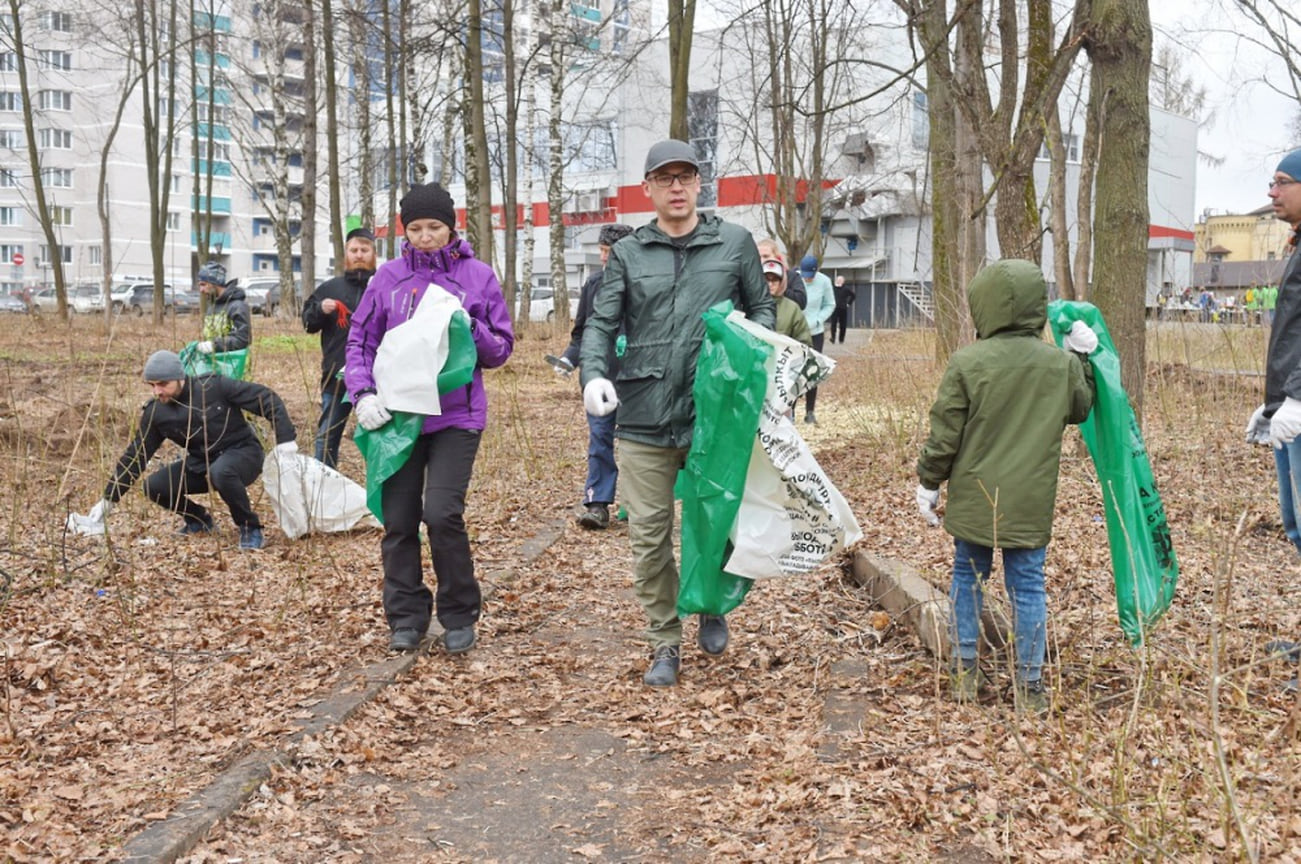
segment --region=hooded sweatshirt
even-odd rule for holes
[[[972,281],[967,292],[978,340],[952,354],[930,413],[930,434],[916,467],[922,485],[933,490],[948,482],[944,527],[953,537],[989,547],[1030,549],[1045,546],[1050,540],[1064,428],[1087,419],[1093,400],[1092,369],[1080,356],[1053,346],[1042,339],[1047,315],[1047,287],[1040,267],[1029,261],[1003,260],[984,268]]]
[[[456,297],[471,319],[471,330],[479,361],[470,384],[440,397],[441,414],[428,416],[421,429],[425,434],[447,428],[483,430],[486,423],[487,401],[481,369],[500,367],[512,353],[514,337],[510,316],[497,278],[489,265],[476,259],[469,243],[455,236],[447,246],[432,252],[422,252],[404,241],[401,256],[382,265],[370,281],[351,319],[346,351],[345,384],[354,404],[366,395],[377,391],[372,367],[380,344],[386,332],[409,320],[432,282]]]
[[[215,353],[235,351],[249,347],[251,343],[251,322],[250,311],[243,289],[236,286],[223,289],[220,295],[214,299],[202,323],[202,340],[213,341]]]

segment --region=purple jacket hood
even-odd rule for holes
[[[346,352],[345,385],[354,403],[376,388],[372,370],[377,350],[387,331],[409,320],[431,282],[458,298],[471,320],[471,327],[479,362],[469,386],[441,395],[442,415],[427,417],[422,429],[425,434],[447,428],[482,430],[486,423],[487,403],[481,369],[501,366],[512,353],[514,338],[510,316],[499,283],[491,267],[475,258],[471,244],[457,236],[446,246],[432,252],[419,251],[404,240],[401,256],[381,266],[370,282],[351,320]]]

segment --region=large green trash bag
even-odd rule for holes
[[[366,463],[366,497],[368,509],[382,522],[382,484],[403,466],[409,457],[425,420],[425,415],[407,412],[393,412],[393,420],[376,430],[366,430],[359,426],[355,428],[354,439]],[[477,351],[472,336],[469,317],[462,309],[452,315],[448,325],[448,356],[437,378],[438,393],[443,394],[471,383],[477,363]]]
[[[684,467],[677,477],[674,493],[682,501],[681,532],[681,573],[677,608],[680,615],[699,613],[722,616],[740,604],[753,581],[724,572],[723,565],[730,553],[729,534],[739,509],[768,382],[766,363],[772,348],[724,320],[731,309],[730,301],[711,308],[704,316],[706,332],[698,358],[693,391],[696,413],[692,442]]]
[[[213,373],[236,379],[244,379],[250,350],[246,348],[234,351],[209,354],[200,353],[197,349],[197,342],[190,342],[185,345],[178,355],[184,369],[188,375],[197,375]]]
[[[1099,311],[1090,303],[1057,300],[1048,305],[1049,321],[1058,346],[1074,321],[1083,321],[1098,335],[1099,347],[1090,357],[1095,379],[1095,403],[1088,418],[1081,426],[1081,433],[1092,458],[1102,490],[1120,625],[1131,644],[1138,645],[1169,607],[1175,592],[1178,570],[1167,517],[1154,480],[1145,444],[1121,380],[1119,357]]]
[[[368,509],[383,523],[382,490],[384,482],[401,468],[410,456],[425,420],[425,415],[405,412],[394,412],[390,421],[376,430],[367,430],[358,425],[354,433],[354,440],[366,462],[366,500]]]
[[[448,326],[448,357],[438,376],[437,387],[439,393],[444,394],[471,382],[477,363],[477,351],[470,328],[470,320],[468,314],[461,309],[453,313]]]

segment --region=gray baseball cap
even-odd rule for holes
[[[648,152],[645,163],[644,176],[648,176],[656,170],[666,165],[677,163],[688,164],[699,170],[699,162],[694,149],[689,143],[674,139],[667,139],[654,144]]]

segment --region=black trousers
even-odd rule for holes
[[[817,396],[817,388],[815,387],[808,390],[806,394],[806,411],[809,413],[814,413]],[[812,334],[811,339],[814,350],[821,352],[824,346],[825,332],[824,333]]]
[[[261,524],[256,514],[252,511],[247,488],[262,472],[264,456],[261,446],[255,441],[245,445],[225,450],[205,463],[186,457],[168,464],[147,477],[143,484],[144,492],[150,500],[183,516],[187,522],[208,522],[211,518],[209,510],[190,499],[188,495],[214,490],[229,508],[234,523],[239,527],[260,528]]]
[[[849,306],[836,306],[836,307],[827,323],[831,341],[833,344],[837,342],[844,343],[849,315]]]
[[[381,545],[384,571],[383,604],[390,629],[413,628],[422,633],[427,630],[435,600],[438,620],[446,630],[468,626],[479,620],[481,597],[463,517],[466,495],[481,436],[479,431],[452,428],[419,436],[405,465],[384,483],[382,494],[385,534]],[[434,598],[424,581],[419,532],[421,521],[427,528],[437,593]]]

